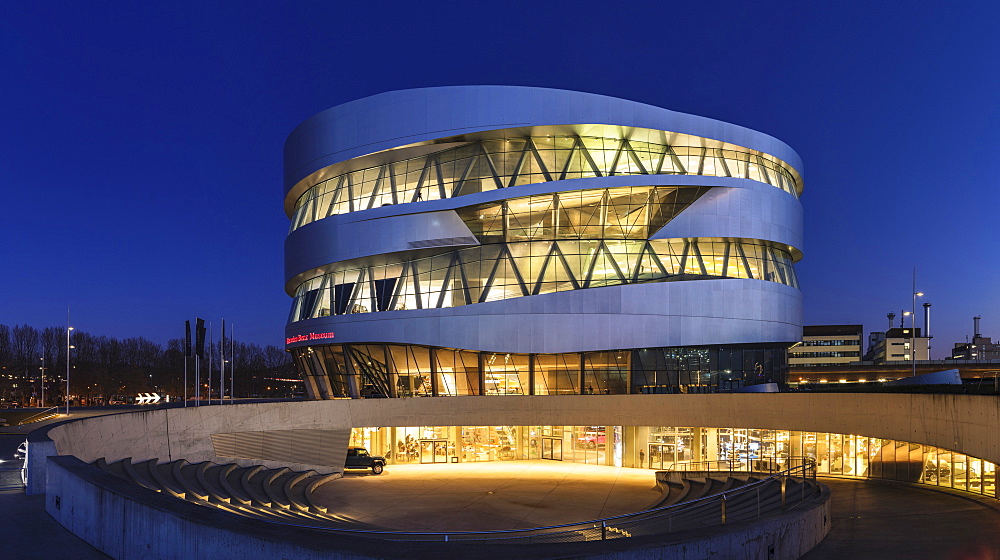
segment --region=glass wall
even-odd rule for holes
[[[848,434],[733,428],[655,427],[626,428],[632,439],[626,442],[626,466],[659,470],[670,468],[673,464],[706,461],[724,461],[734,469],[763,470],[769,471],[785,468],[789,458],[804,456],[816,460],[818,475],[860,478],[880,478],[952,488],[997,497],[995,464],[959,453],[927,445]]]
[[[586,136],[528,136],[472,141],[427,155],[344,173],[324,180],[313,186],[298,198],[291,221],[291,231],[309,223],[333,215],[391,205],[449,198],[497,189],[558,180],[619,175],[696,175],[744,178],[771,185],[796,196],[798,191],[791,168],[783,161],[758,151],[681,134],[671,134],[672,140],[668,143],[663,132],[632,129],[631,138]],[[647,141],[638,140],[639,136],[648,136]]]
[[[728,347],[656,348],[557,354],[520,354],[481,352],[410,345],[376,344],[346,344],[291,348],[291,353],[306,383],[311,398],[326,399],[346,397],[359,398],[494,395],[544,395],[579,394],[605,395],[635,393],[697,393],[727,391],[747,385],[784,381],[786,351],[784,346],[745,345]]]
[[[662,240],[570,240],[491,244],[456,250],[433,256],[336,271],[304,281],[297,287],[288,322],[333,315],[452,307],[548,293],[624,284],[728,278],[757,279],[798,287],[791,254],[784,249],[749,240],[691,238]]]
[[[701,196],[709,191],[710,187],[628,186],[624,187],[568,191],[520,197],[458,209],[457,213],[481,243],[518,242],[522,241],[568,239],[647,239]]]
[[[791,464],[789,458],[808,456],[817,462],[817,475],[857,478],[879,478],[951,488],[997,498],[996,464],[960,453],[927,445],[849,434],[739,428],[619,426],[449,426],[445,427],[404,427],[354,428],[349,445],[366,447],[372,454],[383,455],[394,464],[447,463],[521,460],[552,460],[596,465],[665,470],[679,464],[718,460],[735,470],[780,470]]]

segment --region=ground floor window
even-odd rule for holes
[[[858,478],[881,478],[951,488],[997,498],[996,464],[946,449],[909,442],[869,437],[863,435],[746,428],[588,425],[584,426],[467,426],[365,427],[352,429],[350,445],[364,447],[396,464],[421,463],[448,463],[532,460],[566,461],[592,465],[667,470],[678,464],[711,461],[723,462],[735,470],[782,470],[795,457],[809,457],[816,461],[818,474]]]
[[[786,347],[782,345],[746,345],[695,347],[668,347],[554,354],[518,354],[483,352],[411,345],[375,344],[299,346],[290,350],[310,396],[319,399],[441,396],[518,395],[700,393],[732,391],[744,386],[766,383],[785,383]]]

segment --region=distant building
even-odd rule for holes
[[[950,359],[957,360],[1000,360],[1000,343],[994,343],[990,337],[984,337],[980,332],[980,323],[981,317],[973,317],[974,321],[974,328],[972,341],[963,343],[955,343]]]
[[[991,338],[979,336],[973,338],[972,342],[960,343],[955,343],[950,359],[957,360],[1000,360],[1000,343],[994,343]]]
[[[869,334],[867,349],[862,359],[866,361],[873,361],[874,350],[884,343],[886,333],[883,331],[876,331]]]
[[[803,327],[803,335],[802,342],[790,348],[788,352],[788,360],[789,366],[825,366],[857,362],[861,360],[861,354],[863,335],[863,325],[810,325]]]
[[[921,336],[921,328],[892,328],[884,333],[884,337],[880,339],[871,337],[875,345],[870,347],[865,357],[866,361],[870,361],[877,365],[891,362],[916,360],[921,361],[929,360],[929,338]]]

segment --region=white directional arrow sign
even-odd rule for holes
[[[136,404],[144,405],[145,404],[154,404],[159,402],[161,398],[158,393],[139,393],[136,399]]]

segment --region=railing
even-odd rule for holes
[[[22,425],[43,420],[57,415],[60,407],[56,406],[37,413],[33,415],[27,417],[21,420],[17,425]]]
[[[816,480],[815,460],[800,457],[800,464],[772,474],[761,480],[702,498],[634,513],[582,522],[528,529],[498,531],[433,533],[357,530],[297,525],[265,520],[274,523],[316,530],[388,540],[405,541],[474,541],[496,544],[529,544],[602,540],[669,533],[684,530],[717,526],[728,523],[755,519],[779,511],[787,511],[817,495],[820,487],[807,481]],[[754,473],[755,471],[726,469],[714,469],[712,472]],[[796,482],[799,486],[789,493],[789,482]]]
[[[691,462],[679,462],[671,465],[664,471],[673,472],[712,472],[747,473],[751,472],[760,473],[777,473],[797,467],[805,467],[804,472],[814,481],[816,477],[816,461],[812,457],[797,457],[769,458],[751,459],[747,461],[736,461],[722,460]]]

